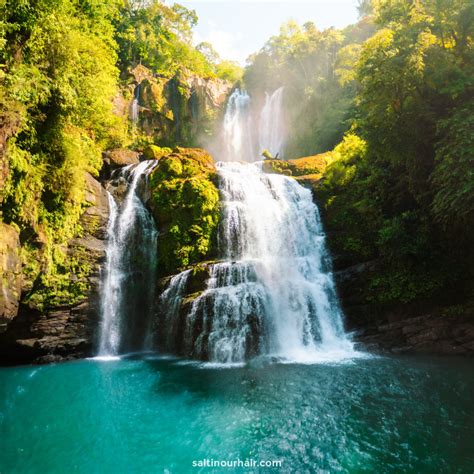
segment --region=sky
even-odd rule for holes
[[[261,48],[269,37],[278,34],[280,25],[289,19],[293,19],[302,24],[308,21],[313,21],[320,30],[333,26],[339,28],[356,22],[358,17],[357,10],[357,0],[239,0],[176,0],[177,2],[197,12],[200,21],[194,31],[194,39],[196,44],[205,41],[210,42],[222,58],[237,61],[243,66],[247,57]],[[169,0],[165,3],[171,4],[175,2]]]

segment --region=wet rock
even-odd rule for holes
[[[114,170],[128,165],[139,164],[139,153],[135,151],[127,149],[115,149],[104,152],[103,157],[103,166],[101,172],[101,180],[109,179],[112,174]]]
[[[75,275],[87,289],[81,301],[76,304],[56,307],[41,311],[33,308],[24,302],[20,302],[18,314],[10,320],[6,331],[0,334],[0,363],[11,364],[35,362],[43,363],[87,356],[91,354],[94,346],[99,319],[100,305],[99,294],[101,266],[105,260],[106,236],[109,210],[107,194],[100,184],[92,176],[86,175],[86,199],[89,206],[80,218],[81,234],[70,241],[67,250],[68,258],[84,263],[89,270],[83,275]]]
[[[465,314],[447,316],[442,310],[438,309],[422,315],[405,314],[381,313],[377,319],[364,323],[365,327],[354,333],[353,338],[360,347],[370,351],[398,353],[417,353],[455,355],[474,355],[474,314]],[[351,316],[350,310],[348,316],[349,320]]]
[[[199,342],[200,349],[198,352],[196,343],[203,330],[204,321],[202,311],[192,315],[193,305],[206,289],[211,269],[211,263],[204,262],[191,267],[182,276],[182,282],[180,287],[175,280],[174,291],[171,286],[173,277],[168,276],[158,280],[157,300],[155,304],[155,322],[157,347],[166,352],[190,358],[196,358],[206,360],[204,353],[206,349],[206,345],[202,336]]]
[[[11,226],[0,222],[0,332],[4,332],[7,328],[8,323],[17,316],[22,284],[19,233]]]

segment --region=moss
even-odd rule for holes
[[[160,159],[165,156],[169,155],[172,151],[171,148],[165,147],[160,147],[156,145],[151,144],[147,146],[146,146],[143,151],[143,155],[146,160],[156,160]]]
[[[290,167],[292,171],[294,176],[298,176],[317,175],[321,176],[325,170],[332,157],[331,153],[325,153],[316,155],[289,160]]]
[[[53,307],[74,305],[86,298],[90,289],[88,277],[91,271],[90,252],[82,247],[74,248],[74,252],[69,252],[64,248],[56,246],[48,246],[40,250],[26,246],[22,250],[22,256],[24,261],[23,274],[26,280],[25,284],[28,291],[22,301],[32,307],[42,310],[46,310]]]
[[[211,156],[205,150],[177,148],[170,155],[163,157],[151,175],[150,181],[151,189],[150,207],[157,222],[160,230],[158,247],[159,251],[159,270],[162,275],[173,273],[179,269],[201,261],[213,255],[215,247],[217,227],[219,219],[219,194],[215,184],[216,178],[216,170]]]
[[[54,139],[57,144],[62,162],[45,165],[46,160],[52,160],[48,155],[36,154],[18,148],[15,137],[9,141],[6,155],[10,168],[10,172],[5,188],[5,200],[2,207],[4,220],[15,225],[20,231],[22,249],[23,275],[25,300],[30,306],[43,310],[58,304],[73,304],[82,298],[88,289],[83,287],[90,267],[71,258],[67,251],[68,241],[82,233],[80,218],[90,204],[86,198],[85,170],[96,175],[102,163],[99,146],[75,128],[68,127],[58,132]]]
[[[266,159],[263,164],[263,170],[268,173],[282,174],[291,176],[293,174],[290,168],[289,162],[282,160]]]
[[[333,153],[331,152],[294,159],[286,160],[270,159],[266,159],[263,164],[263,171],[270,173],[274,173],[297,177],[306,178],[310,180],[320,179],[329,163],[333,160]]]

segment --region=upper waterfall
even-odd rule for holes
[[[283,96],[284,88],[280,87],[270,94],[266,92],[265,101],[261,109],[252,105],[252,99],[244,89],[235,89],[228,100],[223,123],[223,153],[221,157],[222,161],[235,161],[254,162],[260,160],[262,152],[266,150],[273,156],[283,157],[285,138],[285,130],[283,104]]]
[[[140,88],[140,84],[138,84],[135,88],[134,93],[134,97],[131,104],[130,109],[130,117],[131,121],[135,124],[137,124],[139,119],[139,106]]]
[[[260,114],[259,127],[259,152],[261,153],[265,150],[269,151],[272,156],[282,158],[285,139],[285,132],[283,106],[283,92],[284,88],[280,87],[271,94],[266,93],[265,103]]]
[[[226,161],[256,161],[252,135],[252,119],[250,113],[250,98],[245,90],[235,89],[229,98],[226,109],[223,126],[225,150]]]

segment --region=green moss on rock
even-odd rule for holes
[[[216,178],[216,171],[213,159],[206,151],[199,149],[176,148],[172,153],[160,159],[150,178],[151,194],[149,205],[158,225],[160,232],[158,245],[159,251],[159,269],[161,274],[170,274],[179,269],[203,260],[212,255],[215,245],[219,215],[219,193],[215,184]]]
[[[292,176],[303,184],[315,187],[320,181],[329,163],[333,162],[333,152],[328,152],[317,155],[288,160],[266,159],[263,164],[263,170],[268,173],[274,173],[288,176]]]
[[[165,156],[169,155],[172,151],[171,148],[166,147],[162,147],[155,145],[151,144],[151,145],[146,146],[143,151],[143,155],[146,160],[156,160],[160,159]]]
[[[317,174],[321,176],[324,172],[327,166],[333,159],[333,152],[329,152],[316,155],[288,160],[268,159],[264,161],[263,168],[265,172],[283,174],[294,176],[304,176]]]

